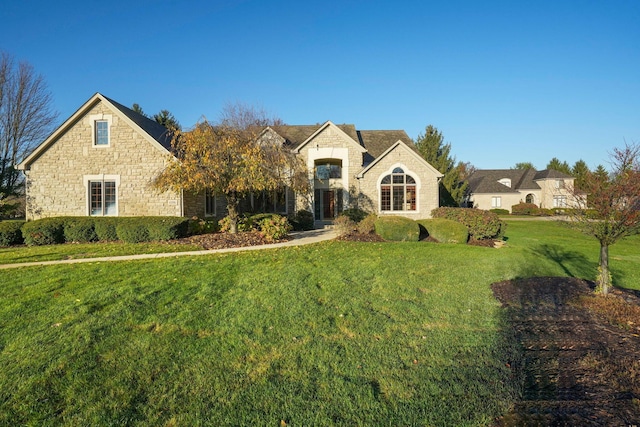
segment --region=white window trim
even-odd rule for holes
[[[406,213],[415,214],[420,213],[420,192],[421,184],[420,177],[416,174],[412,172],[412,170],[402,163],[396,163],[390,167],[387,171],[382,173],[377,179],[376,188],[378,196],[378,213],[384,215],[393,215],[399,213]],[[396,168],[401,168],[404,172],[404,174],[410,176],[415,180],[416,192],[416,210],[394,210],[382,211],[382,197],[381,182],[386,175],[391,175]],[[391,202],[393,206],[393,200]]]
[[[491,208],[494,209],[499,209],[502,207],[501,202],[501,196],[492,196],[491,201]]]
[[[119,216],[119,203],[120,181],[120,175],[113,175],[100,174],[96,175],[83,175],[83,183],[85,188],[86,208],[86,215],[91,217],[91,199],[89,190],[91,181],[111,181],[115,182],[116,186],[116,211],[115,215],[108,215],[111,216]]]
[[[89,115],[90,124],[91,128],[91,133],[92,147],[97,148],[107,148],[111,146],[112,132],[112,115],[108,114],[96,114],[92,115]],[[108,124],[108,143],[105,145],[98,145],[96,139],[96,125],[94,124],[98,121],[106,121]]]

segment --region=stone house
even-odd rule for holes
[[[502,170],[477,170],[467,179],[468,187],[465,202],[466,206],[485,210],[496,209],[505,209],[511,211],[512,206],[521,203],[532,203],[541,208],[559,208],[570,207],[576,203],[571,194],[575,179],[571,176],[552,169],[540,171],[533,169],[504,169]]]
[[[226,214],[224,197],[208,194],[157,192],[150,183],[171,159],[171,134],[166,128],[97,92],[17,166],[26,175],[27,219],[57,216],[175,216],[222,217]],[[383,215],[391,214],[426,219],[438,204],[438,181],[443,176],[418,154],[411,140],[404,131],[358,131],[353,124],[336,125],[328,121],[323,124],[266,128],[263,133],[282,142],[303,158],[308,166],[312,192],[308,195],[297,195],[286,189],[268,194],[252,194],[243,201],[241,210],[258,212],[274,212],[290,215],[303,208],[312,211],[318,226],[331,222],[340,212],[349,207],[358,207]]]

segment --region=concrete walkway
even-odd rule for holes
[[[319,229],[315,230],[294,232],[290,233],[292,239],[284,242],[262,245],[229,248],[221,249],[180,252],[128,255],[75,259],[48,261],[44,261],[17,263],[0,265],[0,269],[7,269],[32,266],[41,266],[61,264],[70,264],[94,262],[119,261],[164,258],[184,256],[194,256],[246,251],[268,249],[284,247],[304,245],[333,239],[337,236],[334,229]]]

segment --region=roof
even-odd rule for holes
[[[103,102],[107,105],[126,122],[131,126],[137,129],[144,138],[161,150],[170,150],[172,135],[168,129],[154,121],[110,99],[99,93],[96,93],[90,98],[71,116],[66,120],[50,135],[27,156],[17,167],[17,169],[24,170],[28,169],[31,164],[66,132],[70,129],[99,102]]]
[[[531,168],[529,169],[510,169],[488,170],[477,170],[466,180],[469,184],[468,191],[472,193],[516,193],[522,190],[540,190],[541,188],[536,181],[546,179],[571,179],[572,177],[561,172],[551,169],[540,171]],[[511,187],[500,183],[502,179],[511,179]]]
[[[105,96],[103,97],[110,102],[110,103],[137,125],[150,136],[168,150],[172,149],[171,148],[172,133],[166,127],[147,117],[134,111],[127,107]]]
[[[293,150],[306,141],[325,124],[317,124],[315,125],[282,125],[272,126],[273,130],[285,139],[285,143],[289,145]],[[337,127],[350,137],[357,142],[358,138],[355,126],[352,124],[344,124],[340,125],[334,125]]]

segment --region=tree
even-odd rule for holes
[[[514,167],[511,169],[522,170],[531,169],[535,169],[533,163],[529,162],[518,162],[520,163],[516,163]]]
[[[52,111],[52,98],[43,77],[35,72],[32,66],[24,61],[16,64],[12,56],[6,53],[0,53],[0,214],[8,208],[7,203],[8,198],[18,196],[23,179],[21,173],[14,168],[20,158],[24,157],[52,131],[58,114]]]
[[[153,119],[158,123],[164,126],[168,129],[173,130],[177,130],[181,129],[181,125],[173,115],[167,110],[163,109],[157,114],[153,115]]]
[[[628,145],[621,149],[615,149],[611,155],[612,170],[610,174],[602,174],[601,171],[589,172],[586,176],[581,189],[575,188],[571,190],[577,202],[577,208],[570,211],[573,224],[586,234],[595,237],[600,244],[599,263],[596,285],[596,292],[606,296],[611,285],[611,276],[609,268],[609,247],[623,238],[640,232],[640,145]]]
[[[561,161],[555,157],[551,159],[546,168],[547,169],[551,169],[564,173],[568,175],[571,175],[571,168],[569,165],[566,161]]]
[[[450,143],[444,143],[444,138],[441,132],[432,125],[428,125],[425,129],[425,133],[418,136],[415,142],[416,147],[423,158],[444,175],[440,182],[440,206],[460,206],[464,197],[467,185],[462,176],[463,168],[456,166],[455,158],[450,155],[451,147]]]
[[[289,187],[294,191],[303,193],[308,192],[309,186],[308,172],[303,160],[277,140],[268,138],[263,132],[267,125],[282,122],[266,118],[264,113],[245,106],[227,106],[224,111],[221,120],[217,123],[212,123],[206,120],[201,121],[191,130],[187,132],[176,130],[172,143],[174,157],[153,183],[159,190],[206,192],[225,195],[231,226],[231,232],[236,234],[239,214],[238,207],[240,200],[253,192],[268,191]]]
[[[181,130],[181,125],[175,117],[169,110],[163,109],[158,113],[151,116],[147,115],[139,104],[135,103],[132,106],[132,110],[135,112],[151,119],[171,130]]]
[[[580,190],[584,184],[587,175],[590,171],[589,167],[584,160],[580,159],[574,165],[571,169],[571,174],[575,179],[575,186]]]

